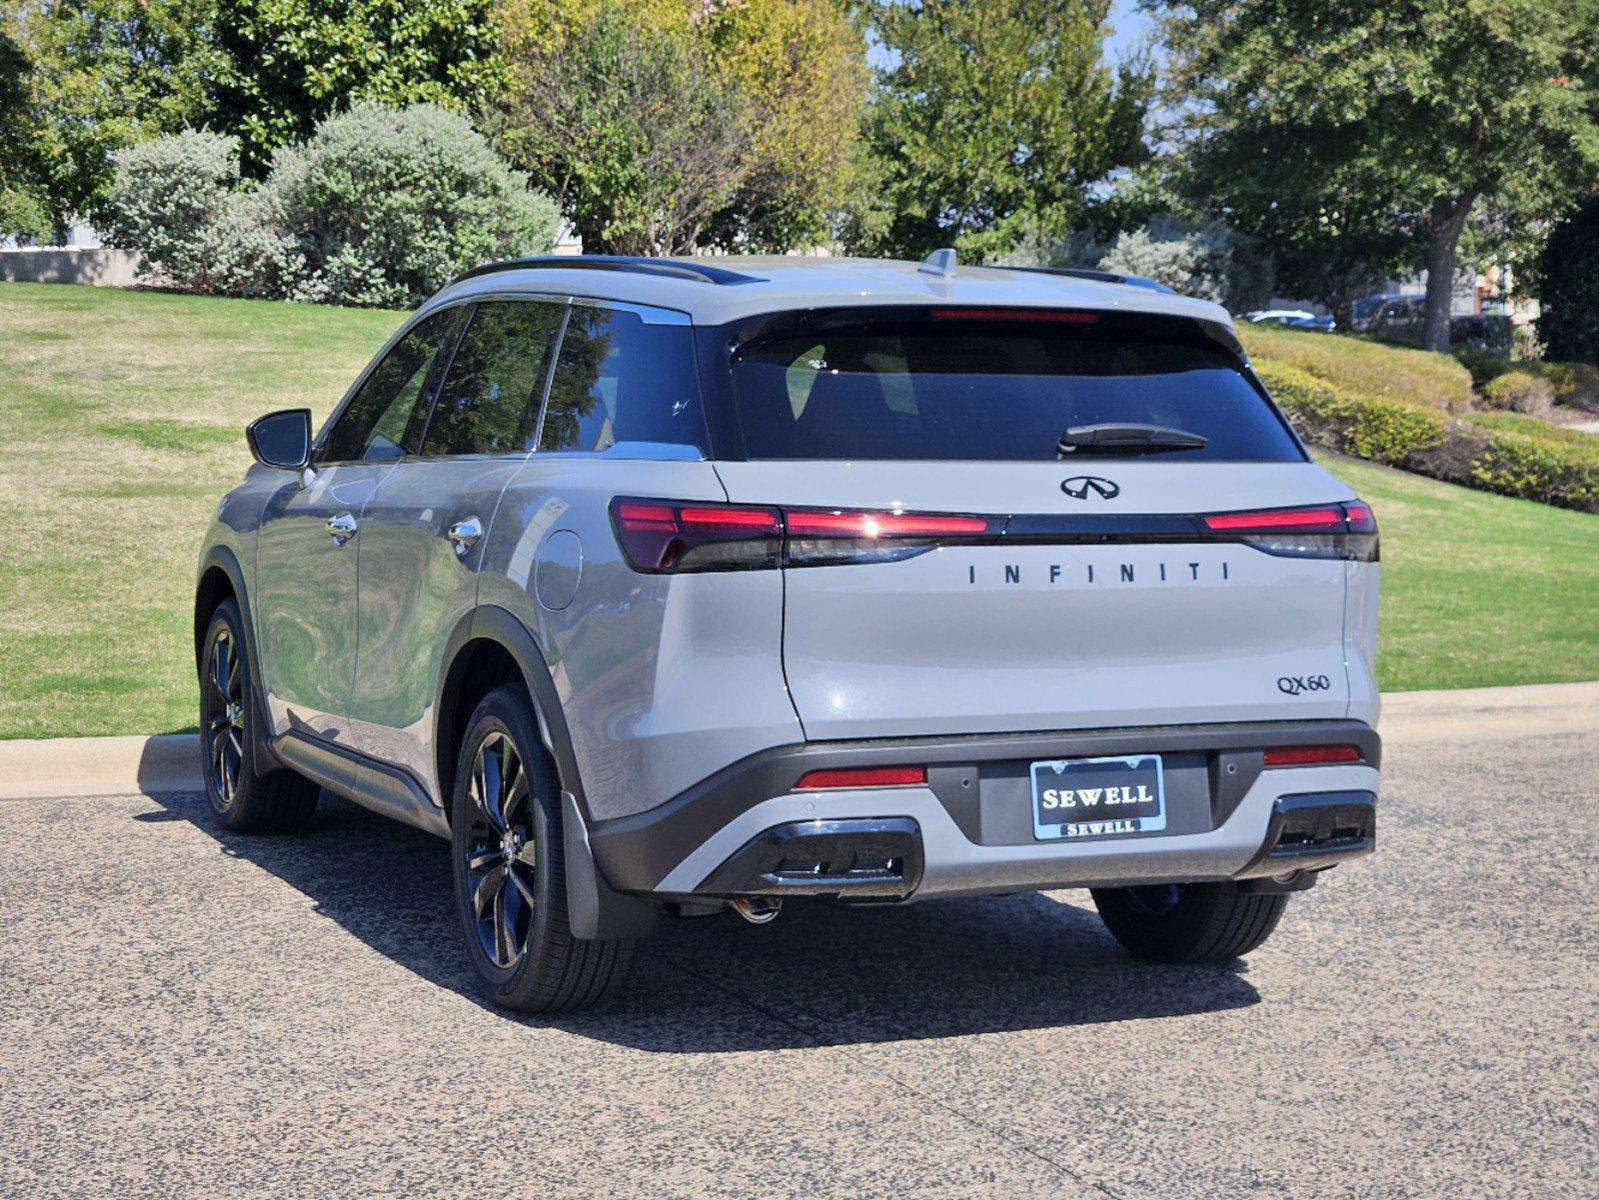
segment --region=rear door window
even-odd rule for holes
[[[1276,411],[1243,373],[1241,361],[1189,320],[1045,311],[1027,315],[1004,310],[901,310],[878,314],[833,313],[770,322],[731,355],[732,395],[748,459],[849,459],[991,461],[1057,460],[1059,439],[1069,428],[1102,424],[1154,425],[1206,438],[1203,448],[1158,451],[1160,461],[1303,462],[1303,454]]]
[[[690,325],[652,323],[633,311],[573,303],[562,343],[544,416],[539,450],[603,452],[623,443],[648,443],[690,446],[707,453],[708,445]]]
[[[426,317],[400,338],[369,373],[326,434],[318,455],[318,462],[382,461],[416,453],[442,363],[465,312],[453,307]]]
[[[522,453],[531,448],[544,384],[565,306],[552,301],[486,301],[476,305],[447,373],[426,432],[422,454],[428,457]]]

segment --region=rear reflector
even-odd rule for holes
[[[906,767],[900,766],[814,770],[803,775],[795,786],[797,790],[810,790],[910,786],[926,784],[926,771],[924,767]]]
[[[1363,761],[1361,753],[1357,747],[1352,745],[1325,745],[1321,746],[1298,746],[1267,749],[1264,753],[1264,766],[1269,767],[1279,767],[1359,762]]]

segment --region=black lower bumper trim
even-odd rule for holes
[[[903,900],[915,890],[924,869],[920,828],[914,819],[899,817],[803,821],[788,823],[763,831],[735,853],[697,888],[695,894],[713,897],[804,895]]]
[[[1381,743],[1374,728],[1355,720],[1303,720],[1134,727],[1110,729],[805,743],[771,748],[732,764],[660,806],[636,815],[595,822],[589,831],[595,857],[611,885],[621,891],[652,892],[673,869],[718,830],[755,805],[792,792],[800,777],[811,770],[911,764],[928,766],[929,787],[967,837],[976,842],[976,772],[960,769],[980,764],[1150,753],[1204,752],[1213,756],[1211,827],[1225,822],[1261,769],[1261,749],[1281,746],[1354,744],[1368,766],[1380,766]]]
[[[1277,798],[1262,849],[1239,874],[1239,878],[1274,876],[1319,870],[1350,858],[1370,853],[1375,849],[1376,823],[1375,795],[1365,790],[1288,795]]]

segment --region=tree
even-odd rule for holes
[[[111,152],[141,139],[177,131],[202,120],[207,108],[206,87],[218,64],[205,35],[213,15],[212,0],[42,0],[38,3],[10,3],[0,10],[0,28],[28,63],[25,91],[7,104],[13,120],[26,123],[31,131],[28,149],[50,224],[62,231],[76,218],[93,215],[103,199],[113,174]],[[7,157],[16,149],[8,138]]]
[[[1546,345],[1546,357],[1556,361],[1599,363],[1599,198],[1589,198],[1577,211],[1552,229],[1538,263],[1540,313],[1537,331]]]
[[[1085,221],[1095,192],[1117,171],[1145,159],[1144,122],[1152,79],[1139,63],[1113,70],[1102,58],[1108,0],[995,0],[977,5],[961,0],[866,0],[862,13],[880,47],[870,119],[871,142],[884,170],[885,231],[871,247],[918,256],[948,244],[979,255],[1002,252],[1025,233],[1061,234]]]
[[[589,251],[631,254],[685,253],[699,245],[715,213],[729,202],[745,174],[750,121],[732,88],[720,77],[684,22],[641,31],[639,12],[611,4],[549,42],[516,58],[513,69],[514,97],[499,138],[512,157],[549,188]]]
[[[827,236],[859,186],[865,82],[864,45],[833,0],[771,0],[759,4],[689,3],[684,0],[512,0],[504,15],[511,82],[496,123],[500,143],[519,165],[555,194],[588,250],[675,253],[707,248],[781,250],[815,244]]]
[[[487,104],[502,81],[494,0],[216,0],[215,43],[219,54],[212,109],[205,120],[219,131],[239,137],[245,174],[263,177],[277,147],[304,140],[323,118],[360,100],[399,106],[426,101],[470,110]]]
[[[756,251],[780,251],[817,245],[838,231],[841,216],[859,204],[871,185],[872,169],[863,133],[868,85],[864,40],[835,0],[783,0],[773,3],[724,3],[708,12],[702,31],[713,56],[742,95],[750,115],[747,172],[731,202],[713,218],[710,243],[723,248]]]
[[[1284,279],[1345,312],[1353,289],[1396,269],[1427,269],[1425,346],[1442,352],[1449,347],[1449,306],[1463,230],[1476,211],[1515,223],[1556,218],[1599,169],[1599,132],[1589,74],[1593,5],[1563,6],[1540,0],[1421,0],[1403,5],[1351,5],[1322,0],[1291,4],[1268,0],[1153,0],[1169,11],[1163,26],[1169,49],[1169,84],[1185,141],[1184,181],[1189,195],[1272,247]]]
[[[52,223],[47,194],[43,184],[45,171],[39,148],[39,124],[29,105],[28,60],[4,26],[0,24],[0,144],[7,148],[0,160],[0,237],[20,237],[43,241],[51,237]]]

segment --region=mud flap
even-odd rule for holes
[[[585,940],[628,940],[644,937],[653,930],[659,918],[659,908],[651,902],[611,890],[594,862],[587,829],[575,797],[563,788],[561,793],[563,817],[563,838],[569,924],[574,937]]]

